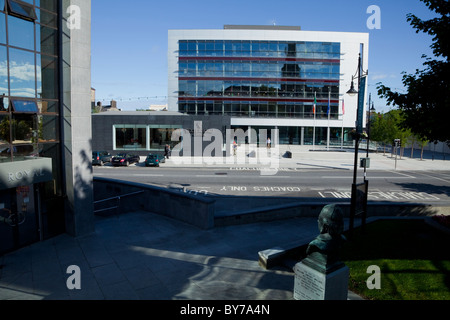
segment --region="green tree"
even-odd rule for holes
[[[387,139],[386,135],[386,123],[384,120],[383,114],[379,113],[378,113],[371,118],[370,131],[370,139],[378,143],[383,142]],[[378,147],[377,150],[378,152]]]
[[[402,128],[411,128],[413,134],[423,140],[444,141],[450,146],[450,130],[448,130],[448,122],[450,118],[450,91],[448,77],[450,70],[448,59],[450,50],[449,46],[450,38],[450,2],[446,0],[421,0],[430,10],[435,12],[439,17],[425,21],[412,14],[407,14],[407,21],[416,29],[416,33],[423,32],[433,36],[431,48],[436,59],[423,56],[426,60],[424,70],[416,70],[416,74],[408,74],[404,73],[402,81],[407,90],[405,94],[395,92],[378,82],[378,96],[387,99],[388,105],[395,105],[404,112],[401,124]]]

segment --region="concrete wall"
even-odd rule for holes
[[[163,188],[135,183],[126,182],[110,179],[94,178],[94,190],[96,205],[94,210],[100,210],[117,206],[118,204],[118,208],[98,212],[99,215],[111,215],[124,213],[139,210],[143,210],[175,219],[193,225],[202,229],[209,229],[214,227],[214,200],[203,197],[189,195],[182,192]],[[110,201],[98,202],[100,200],[111,198],[116,196],[122,196],[119,202],[115,199]],[[143,192],[135,195],[123,196],[134,192]]]
[[[71,235],[78,236],[94,232],[93,197],[93,191],[91,157],[92,152],[91,143],[91,0],[63,0],[61,9],[63,17],[62,24],[62,71],[63,85],[62,100],[63,106],[62,115],[64,123],[62,137],[64,148],[64,176],[67,199],[65,212],[66,232]],[[73,25],[67,24],[72,21],[77,21]],[[74,10],[67,10],[71,5]]]

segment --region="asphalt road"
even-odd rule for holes
[[[208,195],[239,195],[319,198],[338,199],[350,199],[353,176],[353,169],[319,168],[302,169],[298,168],[280,168],[276,175],[262,175],[258,168],[243,167],[221,168],[186,168],[166,167],[162,166],[158,168],[154,167],[148,168],[140,164],[127,167],[94,167],[94,176],[111,178],[165,187],[182,186],[186,193]],[[450,206],[450,171],[395,171],[367,170],[367,177],[369,184],[369,195],[368,200],[377,201],[389,201],[410,202],[430,204],[441,206]],[[359,169],[357,183],[363,182],[363,171]]]

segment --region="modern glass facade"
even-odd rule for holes
[[[58,39],[57,20],[58,22],[57,1],[43,0],[28,0],[23,2],[12,0],[0,0],[0,142],[1,156],[0,161],[19,161],[28,156],[51,156],[56,159],[57,155],[54,150],[58,148],[59,138],[59,98]]]
[[[8,178],[3,178],[0,199],[0,224],[0,253],[64,231],[64,215],[62,198],[63,192],[62,187],[61,164],[59,113],[60,98],[59,93],[60,75],[58,65],[59,54],[58,31],[58,1],[46,0],[0,0],[0,168],[3,175],[8,174]],[[33,171],[29,168],[30,159],[47,159],[51,162],[48,181],[36,183],[36,179],[29,179],[31,175],[42,175],[42,168],[38,168]]]
[[[191,114],[219,114],[236,116],[290,118],[324,118],[339,119],[339,92],[341,51],[339,42],[267,41],[223,40],[179,40],[178,45],[178,107],[180,112]],[[312,110],[316,98],[316,115]]]
[[[74,160],[76,149],[67,145],[75,139],[71,132],[76,129],[71,117],[74,112],[80,118],[84,111],[73,105],[70,73],[75,74],[67,60],[74,41],[79,35],[72,34],[65,23],[67,15],[62,5],[75,4],[84,10],[86,21],[90,18],[90,1],[86,0],[0,0],[0,254],[20,247],[67,231],[67,226],[79,217],[77,206],[84,204],[83,200],[77,199],[77,204],[68,196],[76,186],[70,175],[74,162],[78,167],[76,172],[80,175],[89,174],[89,163],[79,165]],[[80,60],[90,56],[90,50],[84,49],[76,52]],[[90,133],[90,127],[85,125],[81,131]],[[87,186],[84,190],[84,198],[89,200]],[[89,88],[90,82],[82,80],[83,84]],[[80,102],[85,95],[78,94],[77,98]],[[82,32],[90,37],[90,29]],[[89,211],[87,206],[82,210],[88,215]],[[71,62],[78,62],[77,58],[72,57]],[[85,110],[91,111],[88,103]],[[90,150],[83,153],[90,155]],[[90,81],[90,73],[83,71],[88,75]],[[85,146],[80,143],[80,148]]]

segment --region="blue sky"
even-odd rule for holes
[[[423,19],[429,19],[435,16],[420,0],[322,0],[318,1],[290,0],[229,0],[225,1],[211,0],[170,0],[166,1],[140,0],[121,1],[117,0],[92,0],[92,87],[96,89],[96,99],[107,105],[111,99],[115,99],[122,110],[134,110],[138,108],[147,108],[152,104],[166,104],[167,94],[167,37],[169,29],[222,29],[224,24],[301,26],[302,30],[321,31],[369,32],[369,66],[364,66],[369,72],[369,91],[377,111],[385,112],[392,108],[387,106],[385,101],[377,96],[375,85],[379,82],[403,92],[402,80],[402,72],[414,73],[416,69],[423,69],[422,53],[433,57],[430,47],[432,40],[431,36],[421,33],[417,34],[406,20],[406,14],[412,13]],[[371,5],[376,5],[381,9],[380,29],[368,29],[367,21],[373,13],[367,13],[367,8]]]

